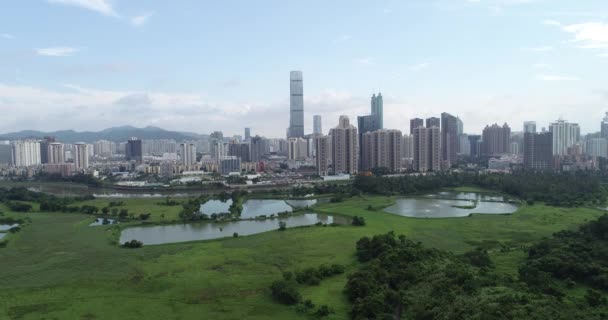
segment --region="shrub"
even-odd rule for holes
[[[139,248],[143,247],[143,242],[136,240],[126,241],[122,246],[124,248]]]
[[[8,240],[2,240],[4,241],[0,241],[0,248],[3,248],[7,246],[8,244]]]
[[[144,214],[140,214],[139,216],[140,220],[148,220],[150,218],[151,214],[150,213],[146,213]]]
[[[278,280],[273,282],[271,286],[271,292],[274,299],[280,303],[288,305],[292,305],[296,304],[301,301],[301,297],[300,293],[296,290],[295,285],[291,282],[283,280]]]
[[[279,229],[277,230],[282,231],[286,230],[287,225],[286,222],[282,221],[280,221],[279,224]]]
[[[233,235],[234,238],[238,237],[238,233],[236,232],[234,232]]]
[[[351,223],[354,226],[365,226],[365,219],[362,217],[354,216]]]

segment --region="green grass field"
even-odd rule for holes
[[[268,286],[285,271],[334,263],[346,264],[348,273],[355,268],[354,246],[359,237],[394,231],[420,241],[426,245],[461,253],[478,245],[488,248],[500,272],[516,274],[517,265],[525,256],[521,248],[538,239],[559,230],[571,228],[601,215],[602,211],[585,208],[556,208],[540,205],[524,206],[513,215],[476,215],[472,217],[441,219],[412,219],[385,213],[380,210],[396,201],[391,197],[363,197],[318,206],[320,212],[364,217],[367,223],[364,227],[343,226],[298,228],[282,232],[274,231],[252,236],[200,242],[151,246],[135,249],[122,249],[112,243],[113,238],[110,226],[88,227],[93,218],[82,214],[46,213],[19,214],[10,212],[2,205],[0,209],[8,216],[30,217],[33,222],[18,233],[8,235],[9,245],[0,249],[0,319],[307,319],[292,308],[275,303],[270,297]],[[301,286],[300,291],[305,299],[311,299],[316,305],[327,304],[336,311],[327,319],[348,319],[349,306],[342,293],[347,275],[326,279],[317,287]],[[125,208],[137,214],[151,211],[155,222],[164,212],[167,220],[172,220],[181,207],[157,206],[158,199],[125,199]],[[87,203],[102,207],[109,200],[95,200]],[[501,244],[512,249],[501,253]]]

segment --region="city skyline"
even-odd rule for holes
[[[233,10],[233,6],[186,1],[179,8],[159,1],[137,2],[97,0],[47,0],[33,4],[15,1],[0,13],[4,23],[0,30],[0,108],[12,111],[4,117],[0,132],[34,129],[49,131],[65,129],[98,130],[122,125],[157,126],[165,129],[205,133],[221,130],[230,134],[241,133],[244,126],[263,136],[282,137],[289,122],[289,88],[284,76],[292,69],[306,72],[305,133],[312,133],[312,115],[323,115],[323,127],[330,128],[342,113],[353,119],[367,112],[371,93],[382,91],[384,99],[384,127],[409,132],[408,121],[416,117],[426,118],[446,112],[464,119],[464,133],[480,133],[486,124],[507,122],[518,132],[523,121],[536,121],[541,129],[559,118],[580,124],[582,133],[599,131],[597,123],[608,107],[607,75],[595,71],[608,63],[608,12],[601,0],[574,4],[568,1],[451,0],[365,3],[348,2],[277,5],[272,13],[259,10],[256,4],[236,1],[247,15]],[[368,17],[371,24],[356,24],[347,17]],[[95,22],[76,29],[72,24],[79,21]],[[219,13],[226,18],[221,21],[213,17]],[[243,33],[242,24],[250,25],[250,29]],[[277,121],[281,126],[268,125]],[[317,24],[307,23],[314,18]]]

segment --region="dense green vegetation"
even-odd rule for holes
[[[502,276],[494,271],[494,265],[487,251],[479,248],[458,257],[445,251],[426,247],[403,236],[396,237],[393,232],[368,238],[364,236],[356,243],[357,259],[362,263],[357,272],[350,274],[344,290],[352,304],[351,319],[573,319],[577,318],[602,319],[606,316],[605,299],[599,292],[589,292],[584,298],[578,297],[565,298],[565,294],[556,289],[539,292],[534,289],[544,281],[551,281],[551,276],[534,279],[526,276],[519,279],[509,276]],[[595,277],[593,267],[607,256],[600,253],[593,259],[573,262],[556,259],[553,263],[586,265],[579,270],[584,279]],[[562,250],[562,254],[573,254],[582,248],[569,247],[565,249],[561,243],[544,244],[540,246]],[[591,240],[584,247],[588,250],[605,244]],[[537,251],[536,246],[530,250],[530,259],[536,260]],[[527,265],[525,274],[535,273]],[[549,260],[538,264],[553,266]],[[563,272],[570,274],[571,270],[563,268]],[[608,216],[603,216],[600,220],[608,220]],[[593,222],[594,227],[602,222]],[[603,232],[608,231],[605,223]],[[563,278],[565,274],[556,274]]]
[[[442,188],[451,188],[465,186],[473,186],[502,192],[531,202],[541,201],[550,205],[571,207],[589,204],[597,205],[606,203],[607,197],[607,191],[602,185],[602,176],[592,172],[561,173],[545,172],[527,172],[523,171],[510,174],[477,174],[452,172],[454,173],[437,173],[426,175],[411,175],[395,177],[359,176],[355,179],[354,188],[365,193],[389,195],[394,194],[406,195],[435,190]]]
[[[479,292],[467,293],[463,299],[480,298],[480,305],[500,311],[502,305],[520,310],[508,297],[519,297],[520,285],[530,302],[526,308],[535,308],[544,302],[548,310],[576,305],[581,309],[604,310],[605,292],[598,288],[592,289],[581,279],[562,280],[552,276],[556,288],[563,296],[548,294],[519,280],[519,269],[527,263],[528,251],[544,238],[562,230],[578,230],[578,226],[602,215],[600,210],[582,207],[551,207],[537,201],[532,205],[525,204],[513,215],[474,215],[470,217],[450,219],[415,219],[384,213],[382,209],[393,204],[397,197],[358,195],[351,198],[350,186],[343,192],[333,192],[341,201],[319,205],[316,210],[322,213],[361,217],[365,223],[364,227],[346,225],[338,228],[309,227],[210,241],[144,246],[133,250],[121,248],[117,242],[120,229],[134,223],[141,223],[140,215],[150,214],[146,222],[180,222],[179,213],[190,199],[180,199],[181,205],[158,205],[159,199],[73,199],[67,207],[95,206],[101,215],[106,207],[108,216],[124,214],[125,218],[134,217],[134,222],[88,227],[94,217],[78,212],[39,212],[40,201],[33,199],[12,199],[32,206],[33,212],[14,212],[2,202],[0,208],[5,214],[2,218],[31,219],[30,223],[18,233],[5,235],[8,242],[0,251],[0,319],[194,319],[307,319],[318,317],[329,319],[350,319],[353,305],[344,291],[349,276],[375,261],[359,262],[354,244],[360,239],[394,230],[425,250],[436,251],[451,263],[482,280],[495,278],[504,287],[481,286]],[[299,297],[293,306],[278,303],[272,292],[271,285],[288,272],[292,274],[288,281],[283,278]],[[316,274],[322,266],[343,265],[344,272],[321,278]],[[316,286],[312,275],[320,279]]]

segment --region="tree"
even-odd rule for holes
[[[129,212],[128,209],[120,209],[119,217],[120,219],[124,219],[128,217],[129,216]]]
[[[271,286],[271,292],[274,299],[280,303],[288,305],[292,305],[296,304],[301,301],[301,296],[295,287],[295,285],[291,282],[283,280],[278,280],[273,282]]]
[[[102,209],[102,213],[105,215],[107,215],[109,212],[110,211],[108,207],[103,207]]]
[[[279,231],[283,231],[286,230],[287,224],[285,221],[279,221]]]

